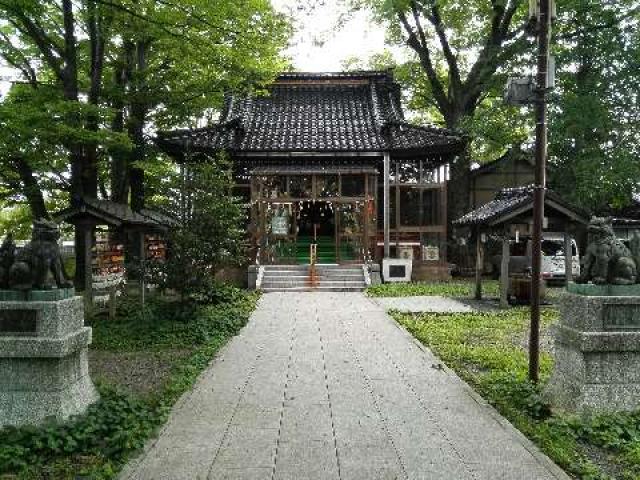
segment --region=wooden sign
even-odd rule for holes
[[[289,231],[289,217],[285,215],[280,216],[274,216],[271,223],[271,231],[273,235],[288,235]]]
[[[423,248],[423,260],[426,261],[439,261],[440,257],[439,256],[439,247],[435,246],[426,246],[424,247]]]

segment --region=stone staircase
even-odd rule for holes
[[[350,291],[363,291],[367,286],[367,281],[363,265],[326,265],[320,264],[315,266],[315,274],[312,273],[309,265],[269,265],[260,267],[260,272],[258,276],[257,288],[265,292],[302,291],[327,291],[331,292]]]

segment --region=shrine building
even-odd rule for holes
[[[412,258],[416,278],[434,278],[431,274],[446,268],[447,217],[446,212],[448,165],[464,148],[464,139],[457,132],[430,126],[416,126],[406,121],[402,108],[400,87],[390,71],[347,73],[282,73],[268,89],[267,95],[228,97],[218,123],[202,128],[158,133],[157,144],[179,162],[189,163],[225,150],[234,165],[235,194],[243,199],[250,211],[247,238],[251,248],[248,263],[273,264],[308,264],[315,251],[316,263],[343,264],[377,262],[384,258]]]

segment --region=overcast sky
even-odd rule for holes
[[[343,0],[318,0],[316,6],[310,13],[298,10],[299,0],[272,0],[272,4],[279,10],[293,15],[295,32],[290,47],[285,53],[292,58],[294,68],[301,71],[341,71],[343,61],[354,56],[366,59],[375,53],[382,52],[385,48],[385,30],[373,22],[367,12],[363,11],[349,13]],[[347,21],[341,22],[341,17]]]

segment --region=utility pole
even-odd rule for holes
[[[535,142],[535,174],[532,249],[531,317],[530,322],[529,357],[529,379],[536,384],[539,380],[539,348],[540,314],[541,245],[544,214],[544,200],[546,185],[547,129],[546,119],[547,111],[547,93],[549,86],[549,41],[551,26],[552,0],[537,0],[537,41],[538,47],[535,104],[536,137]]]

